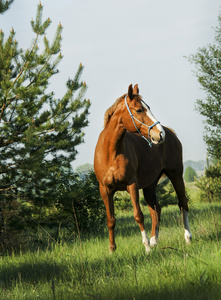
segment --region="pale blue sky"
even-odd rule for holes
[[[106,110],[120,96],[127,92],[128,85],[138,83],[143,100],[149,104],[154,115],[164,125],[173,128],[176,132],[183,145],[184,159],[200,160],[206,158],[206,149],[203,139],[203,119],[194,109],[194,101],[205,96],[191,70],[195,68],[183,57],[197,52],[198,48],[213,42],[214,36],[214,28],[217,24],[217,19],[220,8],[220,0],[155,0],[108,0],[42,0],[41,2],[44,7],[44,18],[51,17],[52,23],[47,36],[51,40],[60,21],[63,27],[62,53],[64,57],[59,66],[60,72],[51,82],[50,89],[54,90],[56,97],[61,97],[65,91],[65,84],[68,77],[73,77],[80,62],[85,66],[82,78],[88,85],[86,96],[92,103],[89,116],[90,124],[85,131],[85,143],[78,147],[79,153],[76,160],[73,164],[74,167],[86,163],[93,163],[94,148],[103,125],[103,116]],[[30,46],[33,35],[31,31],[30,20],[35,17],[38,0],[15,0],[10,10],[0,17],[0,27],[7,36],[12,26],[16,32],[16,36],[20,47],[24,49]]]

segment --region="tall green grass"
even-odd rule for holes
[[[190,224],[193,237],[192,245],[188,246],[184,243],[184,231],[178,206],[171,206],[162,209],[162,217],[159,244],[147,255],[143,246],[139,229],[133,217],[133,212],[117,212],[116,235],[117,251],[110,256],[108,249],[108,236],[107,232],[94,236],[87,236],[81,233],[81,240],[77,237],[74,242],[56,244],[50,241],[45,249],[38,248],[24,252],[8,254],[0,257],[0,299],[109,299],[215,299],[221,299],[221,222],[220,218],[221,212],[221,204],[192,204],[190,211]],[[144,208],[146,230],[150,236],[151,223],[148,209]]]

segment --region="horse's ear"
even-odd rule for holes
[[[137,83],[134,87],[133,92],[133,94],[137,94],[138,96],[139,92],[138,84]]]
[[[128,88],[128,95],[131,101],[133,98],[133,88],[132,83]]]

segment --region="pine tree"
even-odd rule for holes
[[[58,26],[54,40],[50,43],[46,36],[46,32],[51,22],[49,18],[42,22],[43,7],[40,2],[37,8],[36,19],[31,21],[31,26],[35,36],[30,48],[26,50],[20,49],[15,38],[15,32],[12,27],[9,37],[5,38],[3,31],[0,31],[0,153],[1,157],[0,164],[0,220],[3,225],[5,220],[4,212],[11,207],[14,200],[27,201],[37,206],[50,205],[56,200],[56,187],[59,182],[63,169],[71,169],[71,163],[77,155],[76,146],[83,142],[83,128],[88,125],[88,118],[90,103],[84,96],[87,88],[86,83],[79,81],[84,67],[80,64],[74,78],[67,81],[65,95],[60,99],[56,99],[54,93],[48,91],[49,81],[58,71],[57,67],[62,58],[61,52],[61,37],[62,25]],[[5,9],[12,1],[1,2],[1,10]],[[43,51],[39,49],[43,39]]]
[[[12,3],[14,0],[9,0],[3,1],[5,0],[0,0],[0,13],[2,13],[2,14],[9,9],[9,7]]]

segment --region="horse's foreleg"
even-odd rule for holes
[[[100,186],[100,193],[103,200],[106,208],[107,224],[108,229],[109,233],[109,246],[110,252],[112,252],[116,250],[116,246],[115,241],[114,231],[116,220],[114,216],[114,210],[113,195],[112,193],[108,193],[107,189],[101,185]]]
[[[154,246],[157,245],[158,241],[159,229],[159,225],[160,219],[161,209],[159,205],[157,200],[156,195],[155,185],[154,185],[151,187],[143,189],[144,197],[146,202],[147,202],[151,217],[152,221],[152,228],[151,233],[150,246]]]
[[[128,187],[128,191],[130,195],[134,211],[134,216],[135,220],[138,224],[140,228],[142,237],[142,241],[145,247],[147,253],[151,252],[150,251],[150,243],[145,231],[144,224],[144,217],[139,204],[139,192],[137,187],[135,183],[129,186]]]

